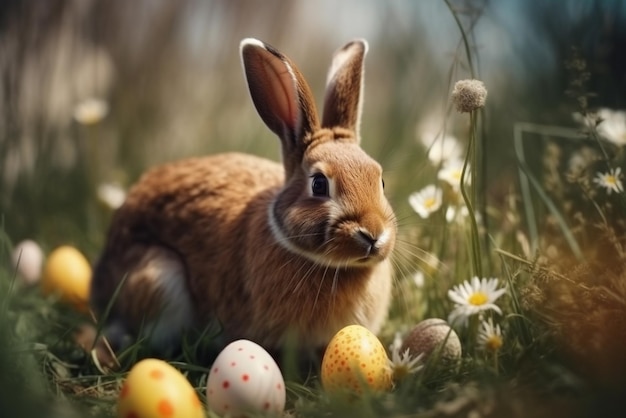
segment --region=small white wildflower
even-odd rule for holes
[[[481,349],[494,352],[498,351],[503,345],[503,338],[501,330],[498,324],[494,325],[492,318],[489,318],[487,321],[483,320],[480,325],[478,333],[477,338],[478,347]]]
[[[487,96],[487,91],[483,82],[475,79],[469,79],[456,82],[452,94],[452,99],[458,112],[469,113],[484,106]]]
[[[626,111],[621,111],[604,108],[600,108],[595,113],[583,114],[576,112],[572,115],[574,120],[585,127],[587,132],[595,128],[598,134],[607,140],[619,146],[626,145]]]
[[[506,292],[506,288],[502,288],[498,289],[499,282],[497,278],[483,278],[473,277],[470,281],[466,281],[454,287],[448,291],[448,296],[455,304],[453,311],[449,314],[448,322],[452,324],[458,323],[465,325],[469,317],[478,313],[489,310],[502,314],[501,310],[494,302]]]
[[[461,179],[464,163],[461,159],[456,159],[454,160],[450,160],[445,163],[438,173],[438,179],[443,181],[447,183],[452,187],[454,191],[459,191],[461,186]],[[469,181],[469,172],[470,166],[468,165],[465,178]]]
[[[461,213],[460,208],[453,205],[451,205],[447,207],[445,216],[447,223],[451,223],[455,221],[459,222],[460,220],[460,216],[459,216]],[[468,214],[467,210],[466,211]]]
[[[418,213],[422,218],[426,219],[440,208],[442,204],[442,193],[441,189],[433,185],[429,185],[418,192],[412,193],[409,197],[409,202],[414,211]]]
[[[401,354],[400,351],[403,343],[400,334],[396,333],[393,343],[390,346],[391,357],[388,361],[388,366],[392,373],[394,381],[398,381],[403,379],[409,375],[416,373],[423,368],[423,364],[420,363],[425,354],[421,353],[416,356],[412,356],[408,347]]]
[[[420,271],[416,271],[412,276],[413,282],[416,286],[416,287],[421,289],[424,285],[425,280],[425,276],[424,272]]]
[[[611,169],[606,173],[597,173],[593,181],[601,187],[606,188],[608,194],[611,194],[612,190],[618,193],[624,190],[620,177],[621,177],[621,168],[617,167],[616,169]]]
[[[119,186],[115,184],[108,183],[104,183],[99,185],[97,191],[97,195],[100,201],[110,208],[114,210],[120,207],[124,202],[126,198],[126,192]]]
[[[428,149],[428,158],[432,164],[437,165],[437,166],[447,161],[457,160],[461,160],[464,154],[464,150],[462,144],[454,136],[446,135],[445,136],[432,138],[433,137],[423,137],[422,142]]]
[[[448,223],[456,222],[460,224],[464,223],[468,218],[470,214],[469,210],[465,204],[463,203],[457,205],[451,205],[447,207],[445,216]],[[482,224],[482,216],[479,211],[475,211],[474,216],[478,225]]]
[[[75,107],[73,115],[76,121],[84,125],[92,125],[101,121],[107,114],[109,109],[108,104],[106,101],[96,98],[89,98],[82,101]]]
[[[597,127],[598,133],[609,141],[619,146],[626,145],[626,111],[618,111],[606,108],[602,108],[597,111],[597,115],[602,121]]]

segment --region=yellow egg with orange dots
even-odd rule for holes
[[[204,408],[196,392],[187,379],[175,368],[164,361],[152,358],[148,358],[140,361],[132,367],[119,393],[117,404],[117,418],[205,418]]]
[[[57,248],[50,253],[45,262],[42,275],[41,282],[42,289],[45,295],[53,294],[57,295],[61,301],[71,305],[81,312],[88,312],[89,308],[89,292],[92,274],[91,266],[85,257],[79,250],[74,247],[65,245]]]
[[[367,391],[382,391],[390,389],[392,385],[391,373],[388,364],[388,357],[380,340],[368,329],[359,325],[350,325],[340,330],[330,341],[323,356],[321,374],[321,382],[326,391],[332,393],[344,393],[361,394]]]

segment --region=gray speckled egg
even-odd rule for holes
[[[431,318],[422,321],[415,326],[405,337],[400,350],[401,354],[408,348],[411,355],[414,356],[424,353],[424,361],[427,361],[431,354],[436,354],[441,346],[440,356],[441,360],[448,361],[455,361],[461,358],[462,350],[461,344],[458,335],[448,324],[445,320],[437,318]]]

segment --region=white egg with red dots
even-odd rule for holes
[[[212,365],[207,382],[207,400],[209,408],[215,413],[221,416],[236,416],[248,414],[266,414],[279,415],[284,411],[286,396],[284,379],[278,366],[269,353],[259,345],[249,340],[241,339],[231,343],[222,350]]]

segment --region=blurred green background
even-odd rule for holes
[[[122,0],[90,1],[54,0],[3,0],[0,5],[0,211],[4,229],[14,243],[31,237],[48,249],[63,243],[75,244],[93,259],[101,247],[110,211],[96,201],[96,186],[110,182],[128,188],[146,168],[163,161],[227,150],[245,151],[278,159],[278,142],[263,124],[250,101],[239,63],[238,46],[243,37],[256,37],[270,43],[291,57],[308,79],[320,103],[326,72],[333,51],[355,36],[367,38],[371,46],[366,62],[365,105],[362,125],[363,147],[385,166],[387,191],[401,221],[414,222],[406,200],[408,194],[435,180],[436,172],[425,159],[424,137],[444,129],[462,140],[467,138],[468,118],[450,111],[449,96],[453,82],[470,76],[455,14],[466,31],[474,65],[489,91],[482,131],[481,156],[484,166],[480,191],[494,208],[504,204],[504,196],[516,187],[516,170],[512,147],[513,123],[523,121],[574,126],[571,116],[578,104],[564,95],[570,81],[566,65],[574,50],[587,61],[591,76],[587,87],[596,93],[591,105],[626,108],[626,60],[622,49],[626,42],[626,2],[605,0],[403,1],[346,0],[298,1]],[[110,110],[99,123],[84,126],[72,117],[77,105],[91,96],[107,101]]]

